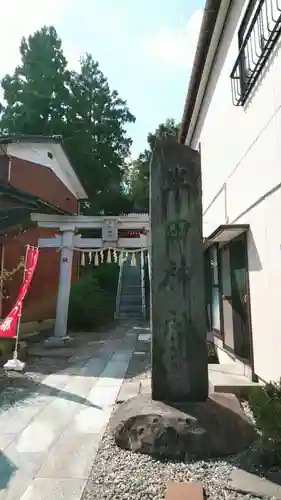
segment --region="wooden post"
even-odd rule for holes
[[[150,185],[151,247],[151,293],[152,353],[152,398],[159,401],[172,402],[204,401],[208,395],[208,370],[206,336],[204,286],[203,259],[201,167],[199,152],[178,143],[173,138],[167,138],[157,141],[151,163]]]

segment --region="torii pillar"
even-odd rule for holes
[[[61,250],[60,255],[60,265],[59,280],[56,310],[56,317],[55,322],[54,335],[45,340],[45,346],[56,347],[70,343],[71,339],[67,334],[67,324],[70,292],[74,246],[74,235],[75,227],[68,226],[60,228],[61,235],[55,239],[60,238],[60,246]]]

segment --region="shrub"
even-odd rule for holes
[[[269,466],[281,465],[281,379],[277,382],[271,382],[260,388],[253,390],[249,397],[249,402],[257,427],[261,433],[259,448],[261,459],[264,465]]]
[[[208,342],[207,344],[208,356],[208,363],[213,364],[218,364],[219,362],[216,350],[214,345],[212,342]]]
[[[14,350],[15,344],[15,339],[13,338],[2,338],[0,341],[0,356],[4,358],[6,358],[11,357]]]
[[[68,321],[68,327],[71,329],[79,329],[88,330],[100,325],[108,319],[110,315],[111,301],[109,295],[103,290],[101,288],[97,280],[90,274],[83,277],[71,286]]]
[[[114,263],[105,263],[93,268],[92,273],[93,277],[97,280],[99,284],[101,289],[105,291],[109,294],[115,296],[117,291],[118,280],[119,272],[119,266]]]
[[[118,283],[119,269],[118,265],[114,263],[105,263],[95,267],[88,267],[83,270],[80,280],[72,285],[71,289],[68,319],[68,327],[71,329],[79,329],[88,330],[105,323],[112,319],[114,315],[117,286]]]

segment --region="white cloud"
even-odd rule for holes
[[[38,29],[45,25],[57,25],[63,18],[64,13],[68,7],[68,0],[49,0],[42,2],[35,0],[9,0],[5,5],[5,10],[4,17],[2,16],[0,35],[1,58],[0,63],[0,79],[5,74],[13,71],[20,62],[19,46],[22,36],[28,36]],[[66,54],[71,66],[77,63],[79,56],[75,57],[72,47],[66,47]]]
[[[201,9],[194,12],[185,27],[174,29],[168,26],[163,26],[154,34],[148,36],[142,40],[142,48],[146,55],[160,63],[178,66],[185,68],[190,67],[192,64],[196,47],[202,20],[203,10]]]

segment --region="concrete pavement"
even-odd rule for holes
[[[109,339],[97,346],[90,345],[80,353],[76,353],[66,372],[48,375],[39,386],[38,393],[30,396],[0,414],[0,500],[76,500],[80,499],[100,442],[112,411],[129,364],[140,330],[130,326],[124,326],[124,333],[116,339]]]

